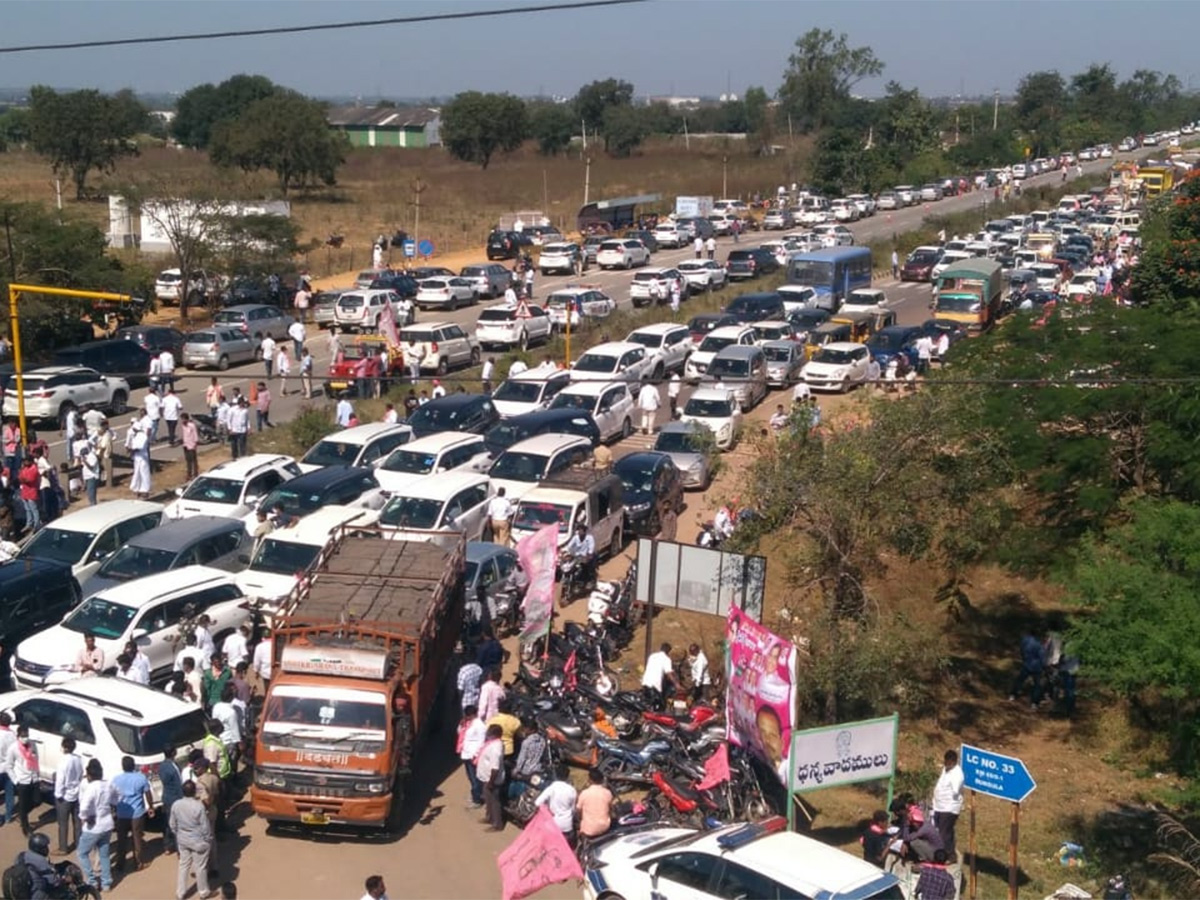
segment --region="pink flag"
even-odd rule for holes
[[[521,566],[530,580],[522,605],[524,622],[520,636],[521,643],[527,643],[544,635],[549,629],[553,611],[555,569],[557,560],[558,525],[548,525],[521,539],[516,546]]]
[[[710,789],[730,779],[730,771],[727,744],[721,743],[714,754],[707,759],[704,766],[705,773],[703,779],[695,785],[698,790],[705,790]]]
[[[502,880],[502,900],[519,900],[536,892],[547,885],[584,877],[581,867],[562,832],[558,829],[547,807],[541,806],[514,842],[498,855],[497,861]]]
[[[400,347],[400,339],[394,313],[390,303],[385,303],[378,319],[378,332],[385,337],[390,347],[394,349]]]

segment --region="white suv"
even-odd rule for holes
[[[501,303],[482,310],[476,323],[475,337],[481,347],[497,346],[503,348],[516,348],[523,351],[536,342],[546,342],[552,337],[553,323],[546,310],[533,304],[526,304],[513,307]]]
[[[483,436],[476,434],[451,431],[430,434],[399,447],[386,457],[375,470],[376,477],[385,492],[394,492],[422,477],[463,469],[479,472],[487,470],[490,460]]]
[[[378,328],[379,320],[385,306],[390,305],[398,323],[400,319],[400,297],[393,290],[369,289],[358,291],[348,291],[340,296],[335,305],[335,322],[339,328],[356,330],[362,332],[375,332]]]
[[[623,380],[637,382],[647,379],[653,371],[653,361],[641,344],[625,342],[608,342],[594,346],[579,356],[572,365],[570,376],[572,382],[592,380],[607,381]]]
[[[684,379],[691,383],[699,382],[714,357],[725,347],[737,344],[752,345],[756,343],[756,335],[752,328],[742,325],[730,325],[716,328],[709,332],[687,359],[684,369]]]
[[[261,499],[278,485],[301,474],[301,468],[291,456],[271,454],[252,454],[238,459],[221,462],[177,491],[179,499],[168,505],[164,513],[165,520],[180,519],[200,515],[210,515],[240,518],[253,511]]]
[[[205,613],[214,621],[211,630],[218,647],[224,636],[248,621],[242,592],[231,573],[205,566],[187,566],[117,585],[93,595],[65,617],[63,621],[22,641],[17,647],[12,671],[18,687],[39,688],[75,679],[74,658],[87,633],[95,635],[97,648],[104,653],[106,671],[115,669],[116,660],[129,640],[135,640],[150,660],[152,682],[160,682],[171,674],[180,638],[179,627],[191,616]]]
[[[58,366],[35,369],[23,375],[23,390],[25,405],[25,415],[33,419],[58,422],[61,428],[70,410],[100,409],[112,415],[123,414],[128,408],[130,388],[125,378],[103,375],[93,369],[82,367]],[[15,376],[10,381],[3,397],[3,415],[17,417],[19,404]]]
[[[62,756],[62,738],[69,736],[76,741],[76,751],[86,760],[99,759],[106,779],[122,772],[122,757],[132,756],[136,769],[146,772],[156,808],[161,802],[162,789],[158,777],[158,763],[162,762],[164,745],[173,744],[185,757],[191,749],[200,747],[206,734],[206,717],[200,706],[183,698],[126,680],[107,677],[78,678],[44,690],[20,690],[4,695],[2,708],[12,716],[15,724],[26,726],[38,752],[39,773],[43,788],[51,787]]]
[[[635,415],[635,401],[627,382],[608,383],[587,381],[572,384],[559,393],[550,404],[550,409],[570,409],[591,414],[599,430],[601,442],[626,438],[633,433],[633,422]]]
[[[644,346],[653,363],[652,376],[653,380],[659,380],[669,371],[682,371],[692,348],[689,329],[686,325],[674,323],[654,323],[634,330],[624,339],[629,343],[637,343]]]
[[[81,583],[94,574],[103,561],[134,537],[159,525],[164,514],[161,504],[129,499],[116,499],[75,510],[44,526],[21,548],[19,559],[41,559],[71,566],[74,577]]]

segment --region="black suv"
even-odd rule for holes
[[[399,271],[390,271],[379,276],[372,281],[369,286],[370,289],[381,289],[394,291],[397,295],[403,298],[414,299],[419,289],[418,280],[408,273]]]
[[[61,621],[81,600],[81,590],[69,567],[58,563],[37,559],[18,559],[0,564],[0,691],[11,687],[11,663],[12,655],[19,643],[32,635]]]
[[[438,432],[451,431],[485,434],[499,419],[499,413],[489,395],[456,393],[436,398],[418,407],[407,420],[407,424],[412,427],[414,436],[418,438]]]
[[[370,468],[332,465],[308,472],[277,485],[259,502],[258,509],[270,511],[279,503],[290,517],[300,518],[327,505],[363,505],[359,502],[363,495],[379,490],[379,484]]]
[[[178,367],[182,362],[182,351],[187,336],[177,329],[164,326],[145,326],[139,325],[119,328],[114,336],[121,339],[132,341],[150,353],[158,356],[164,350],[170,350]]]
[[[294,285],[288,285],[281,280],[277,290],[272,290],[269,279],[246,276],[235,278],[222,296],[223,306],[229,306],[251,304],[262,304],[289,308],[293,305],[296,289]]]
[[[778,261],[771,251],[761,248],[732,249],[728,254],[726,261],[728,276],[730,280],[757,277],[777,271],[780,267]]]
[[[88,367],[104,375],[122,376],[132,388],[148,387],[151,353],[133,340],[110,340],[94,341],[56,350],[53,365]]]
[[[588,438],[594,447],[600,443],[600,432],[591,413],[573,409],[545,409],[526,413],[503,420],[491,427],[485,434],[485,446],[494,459],[513,444],[530,437],[545,434],[565,434]]]
[[[770,320],[786,320],[786,313],[782,298],[778,293],[753,293],[743,295],[732,301],[724,310],[725,314],[736,319],[739,324]]]
[[[532,245],[532,238],[524,233],[512,231],[494,230],[488,237],[486,247],[486,253],[488,261],[513,259],[519,257],[524,249]]]
[[[624,488],[625,518],[625,533],[652,536],[659,532],[663,519],[669,512],[680,513],[683,508],[683,478],[668,453],[653,451],[628,453],[614,464],[613,473],[621,479]]]

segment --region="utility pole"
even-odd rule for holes
[[[420,240],[419,234],[420,222],[421,194],[428,188],[419,178],[413,184],[415,217],[414,220],[414,244],[419,246]]]
[[[549,210],[548,195],[547,173],[545,168],[543,168],[543,201],[544,213]]]
[[[728,156],[724,154],[723,159],[722,193],[721,195],[723,199],[728,196],[727,185],[727,170]]]
[[[685,115],[683,118],[683,123],[685,138],[685,149],[690,151],[690,139],[688,127],[687,117]]]
[[[587,144],[586,119],[581,119],[582,149],[583,155],[586,156]]]
[[[998,106],[999,94],[998,89],[994,89],[994,96],[993,119],[992,131],[996,131],[998,123]]]
[[[590,185],[590,172],[591,158],[586,156],[585,163],[585,171],[584,194],[583,205],[585,206],[589,203]]]

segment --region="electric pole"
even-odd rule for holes
[[[586,156],[585,163],[585,173],[584,192],[583,205],[585,206],[589,203],[590,183],[590,172],[591,158]]]
[[[414,204],[415,211],[414,216],[414,235],[413,240],[415,245],[419,247],[420,240],[419,236],[420,222],[421,194],[427,189],[427,185],[418,178],[413,182]],[[419,253],[419,249],[415,252]]]
[[[994,89],[994,97],[993,120],[992,130],[996,132],[998,123],[998,106],[999,94],[998,89]]]
[[[722,193],[721,195],[723,199],[728,196],[727,185],[727,170],[728,156],[724,154],[723,159]]]

